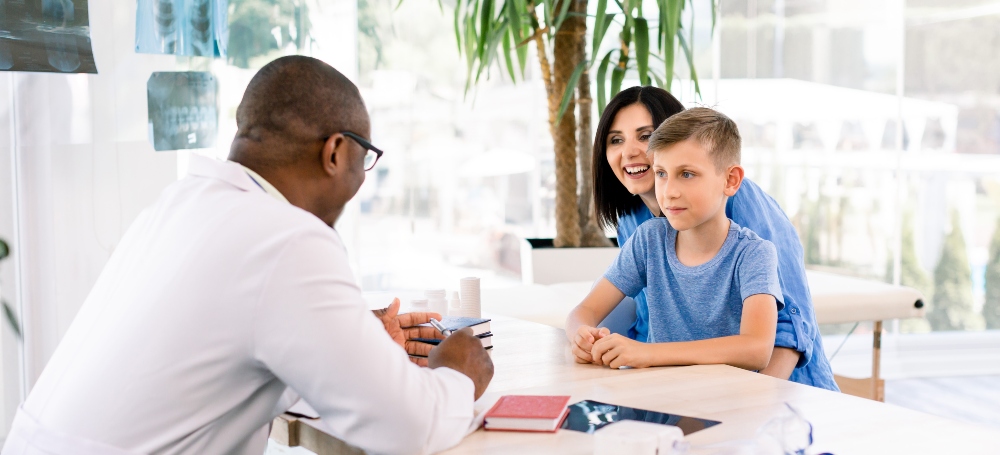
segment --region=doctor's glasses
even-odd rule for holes
[[[369,142],[357,134],[345,131],[340,133],[350,138],[367,150],[366,154],[364,158],[364,170],[367,171],[373,168],[377,161],[382,156],[384,152],[374,146]]]

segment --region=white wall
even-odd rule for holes
[[[222,61],[134,53],[135,1],[90,1],[91,37],[99,75],[73,75],[42,73],[0,73],[0,237],[8,239],[14,254],[0,269],[0,291],[6,300],[17,306],[15,266],[21,266],[23,288],[22,323],[25,328],[25,377],[29,389],[41,372],[125,230],[143,208],[153,202],[163,188],[178,178],[177,152],[155,152],[147,140],[146,81],[153,71],[207,70],[225,65]],[[325,31],[312,52],[356,79],[356,4],[350,0],[324,1],[323,23],[314,18],[317,28]],[[5,435],[20,399],[20,378],[17,342],[6,324],[0,324],[0,381],[4,382],[0,396],[0,435]],[[21,239],[14,239],[16,219],[21,227]],[[223,106],[219,110],[224,115],[236,106]],[[232,120],[220,117],[220,131],[228,129],[222,123]],[[224,153],[228,143],[217,145]],[[15,209],[15,192],[21,197]]]

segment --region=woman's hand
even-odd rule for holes
[[[591,353],[595,342],[611,334],[608,328],[603,328],[599,329],[594,327],[580,325],[572,341],[571,347],[576,363],[595,363]]]
[[[591,355],[597,365],[607,365],[615,369],[624,366],[635,368],[642,368],[651,366],[649,353],[650,345],[630,339],[619,334],[612,334],[603,337],[595,342],[591,351]]]

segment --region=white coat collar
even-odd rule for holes
[[[252,179],[267,193],[279,201],[286,203],[290,203],[286,197],[275,187],[269,182],[256,172],[240,163],[237,163],[243,168],[245,172],[249,174]]]
[[[206,177],[224,181],[244,191],[262,191],[261,187],[257,185],[240,164],[228,161],[221,161],[195,153],[190,154],[190,162],[188,172],[190,176]]]

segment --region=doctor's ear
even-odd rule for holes
[[[336,173],[338,162],[344,162],[343,158],[338,161],[338,155],[345,153],[348,139],[341,134],[337,133],[329,137],[324,144],[321,153],[321,162],[327,174],[332,175]]]

